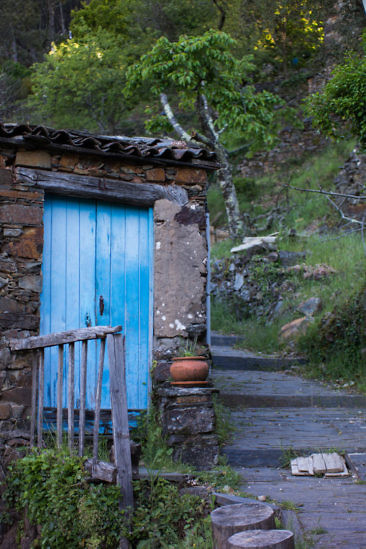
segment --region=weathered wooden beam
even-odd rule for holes
[[[85,422],[86,396],[87,365],[88,343],[87,341],[83,341],[82,344],[81,369],[80,374],[80,401],[79,424],[79,456],[82,457],[84,453]]]
[[[37,432],[37,444],[38,448],[41,448],[43,444],[42,430],[43,428],[43,419],[44,397],[44,349],[40,349],[38,355],[38,377],[39,381],[38,404],[38,409]]]
[[[109,334],[117,333],[123,330],[121,326],[112,327],[106,326],[96,326],[92,327],[84,328],[79,329],[39,336],[31,337],[23,339],[14,339],[10,341],[10,347],[12,351],[21,351],[54,346],[71,343],[79,341],[89,340],[106,337]]]
[[[116,466],[111,463],[101,461],[92,459],[87,459],[84,464],[85,470],[90,473],[91,477],[94,479],[109,483],[116,484],[117,470]]]
[[[123,508],[133,508],[134,503],[132,485],[132,468],[130,447],[128,417],[127,397],[125,373],[125,359],[123,338],[121,334],[107,335],[107,341],[110,375],[110,387],[112,419],[115,461],[117,469],[117,482],[121,489],[122,500],[121,504]]]
[[[62,407],[63,385],[63,369],[64,349],[64,345],[59,345],[58,350],[58,365],[57,388],[57,445],[60,449],[62,445]]]
[[[74,439],[74,399],[75,395],[74,390],[74,383],[75,361],[75,344],[70,342],[69,347],[69,352],[68,375],[68,445],[70,453],[74,452],[73,451]]]
[[[96,391],[95,398],[95,414],[94,419],[93,442],[93,458],[95,462],[98,457],[98,445],[99,435],[100,413],[101,406],[102,388],[102,383],[104,363],[105,351],[105,339],[102,339],[100,347],[98,367],[98,375]]]
[[[38,368],[38,354],[35,350],[33,354],[32,373],[32,384],[31,407],[31,418],[30,441],[30,445],[32,448],[35,444],[35,434],[37,411],[37,392],[38,378],[37,374]]]
[[[26,180],[27,182],[32,181],[37,188],[41,188],[48,192],[83,198],[92,198],[101,200],[116,201],[135,206],[145,207],[149,207],[153,206],[156,200],[165,199],[175,202],[182,206],[188,202],[188,196],[186,190],[181,187],[174,185],[169,185],[165,186],[157,184],[147,183],[134,183],[118,179],[102,178],[59,172],[40,170],[18,167],[17,170],[17,176],[19,181]]]

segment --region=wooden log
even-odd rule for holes
[[[249,530],[235,534],[228,539],[228,549],[294,549],[294,534],[287,530]]]
[[[73,450],[74,438],[74,379],[75,357],[75,344],[70,342],[69,347],[68,380],[68,446],[71,454]]]
[[[211,512],[212,529],[213,533],[214,549],[230,549],[227,541],[229,537],[241,531],[257,529],[269,530],[275,528],[274,513],[273,509],[265,503],[248,502],[244,503],[223,506]]]
[[[112,422],[114,446],[115,461],[117,469],[117,482],[121,489],[122,499],[121,506],[124,508],[133,508],[134,503],[132,485],[132,469],[130,447],[128,417],[127,397],[125,373],[125,366],[124,343],[122,335],[107,335],[108,352],[110,373],[110,386],[112,417]]]
[[[35,444],[35,434],[37,411],[37,386],[38,378],[37,374],[38,366],[38,354],[36,351],[33,354],[32,369],[32,384],[31,407],[31,417],[30,440],[30,445],[32,448]]]
[[[84,454],[85,421],[86,395],[87,364],[88,345],[87,341],[83,341],[82,344],[81,369],[80,374],[80,400],[79,423],[79,455],[81,458]]]
[[[58,350],[58,366],[57,389],[57,444],[60,449],[62,445],[62,408],[63,386],[63,369],[64,349],[63,345],[59,345]]]
[[[117,470],[116,466],[111,463],[106,462],[92,459],[87,459],[84,464],[85,470],[90,473],[92,479],[94,479],[109,483],[116,483],[117,474]]]
[[[101,406],[102,386],[102,382],[104,365],[105,347],[105,339],[101,340],[100,348],[98,366],[98,374],[95,401],[94,429],[93,430],[93,459],[96,460],[98,459],[98,445],[99,435],[100,413]]]
[[[38,410],[37,433],[37,444],[38,448],[41,448],[43,444],[42,429],[43,431],[43,418],[44,396],[44,349],[40,349],[38,355],[38,377],[39,381],[38,402]]]
[[[10,347],[12,351],[28,350],[54,346],[71,343],[78,341],[89,340],[106,337],[107,334],[111,334],[119,332],[122,330],[121,326],[110,327],[108,326],[93,326],[95,327],[82,328],[77,330],[73,330],[40,336],[31,337],[23,339],[14,339],[10,341]]]
[[[28,181],[30,180],[36,183],[36,187],[41,188],[49,192],[84,198],[91,198],[110,201],[117,201],[134,206],[145,207],[149,207],[153,206],[156,200],[165,199],[176,202],[182,206],[188,202],[188,196],[186,190],[178,186],[169,185],[165,186],[157,184],[147,183],[134,183],[118,179],[104,178],[100,178],[75,174],[31,169],[18,167],[17,174],[20,181],[24,178]]]

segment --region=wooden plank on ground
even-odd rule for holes
[[[338,473],[343,472],[345,463],[341,456],[335,452],[328,454],[327,453],[323,453],[323,458],[325,462],[326,466],[326,473]]]
[[[12,351],[29,350],[39,348],[49,347],[59,345],[76,342],[77,341],[88,340],[107,337],[106,335],[120,332],[122,328],[121,326],[112,327],[106,326],[93,326],[95,327],[82,328],[77,330],[73,330],[40,336],[31,337],[24,339],[14,339],[10,341],[10,347]]]
[[[313,466],[314,474],[324,474],[326,471],[326,465],[323,456],[324,455],[320,453],[318,454],[312,454],[311,457],[313,461]]]
[[[299,457],[297,458],[298,468],[300,472],[305,472],[310,475],[314,475],[313,466],[313,462],[311,458],[309,457]]]
[[[308,474],[308,472],[300,471],[298,463],[298,458],[291,460],[291,471],[292,475],[297,476],[307,476]]]

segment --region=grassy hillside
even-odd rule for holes
[[[326,264],[336,272],[320,280],[304,279],[304,271],[286,274],[290,280],[290,287],[284,298],[280,313],[274,318],[259,317],[254,314],[238,319],[238,304],[214,300],[212,304],[212,329],[227,333],[236,333],[244,335],[244,347],[263,352],[295,352],[307,355],[311,363],[307,370],[330,379],[340,379],[345,383],[355,383],[366,390],[366,378],[363,372],[365,360],[366,288],[366,257],[360,231],[351,225],[344,227],[339,214],[324,195],[296,191],[285,188],[287,184],[301,188],[334,190],[334,179],[353,147],[353,142],[334,144],[315,155],[309,156],[301,162],[287,164],[276,174],[249,181],[238,180],[238,188],[242,210],[249,213],[251,217],[262,216],[253,228],[253,234],[267,234],[279,231],[278,249],[295,252],[306,252],[306,257],[299,262],[313,268],[318,264]],[[298,305],[310,297],[321,298],[322,310],[314,315],[314,320],[303,337],[292,347],[281,343],[279,337],[280,328],[288,322],[304,315],[296,310]],[[270,280],[283,277],[284,268],[275,262],[263,270],[259,263],[253,275],[266,289]],[[211,216],[218,224],[224,220],[223,204],[217,188],[209,189],[209,207]],[[212,262],[230,256],[230,249],[234,243],[228,240],[212,245]],[[273,215],[273,223],[264,232],[263,227],[269,215]]]

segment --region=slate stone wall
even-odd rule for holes
[[[206,266],[207,249],[205,229],[206,171],[195,167],[157,167],[150,164],[136,165],[118,160],[83,154],[51,154],[46,151],[27,151],[11,146],[0,148],[0,232],[1,238],[0,261],[0,450],[17,432],[19,437],[25,436],[30,404],[30,356],[26,354],[11,355],[8,344],[10,338],[21,338],[39,334],[39,321],[40,295],[42,287],[43,213],[44,193],[32,182],[18,182],[17,177],[17,166],[78,174],[87,176],[115,178],[138,184],[142,182],[163,185],[178,185],[186,189],[190,201],[183,207],[167,200],[159,200],[154,207],[155,235],[154,306],[154,327],[153,358],[161,359],[166,372],[167,359],[173,355],[185,339],[196,334],[202,339],[205,334],[206,314],[205,310]]]
[[[157,403],[162,423],[163,434],[173,451],[172,456],[174,460],[188,463],[200,469],[208,469],[218,463],[219,448],[217,436],[215,432],[215,416],[212,398],[217,391],[211,387],[196,387],[190,388],[172,387],[167,383],[156,390]]]

